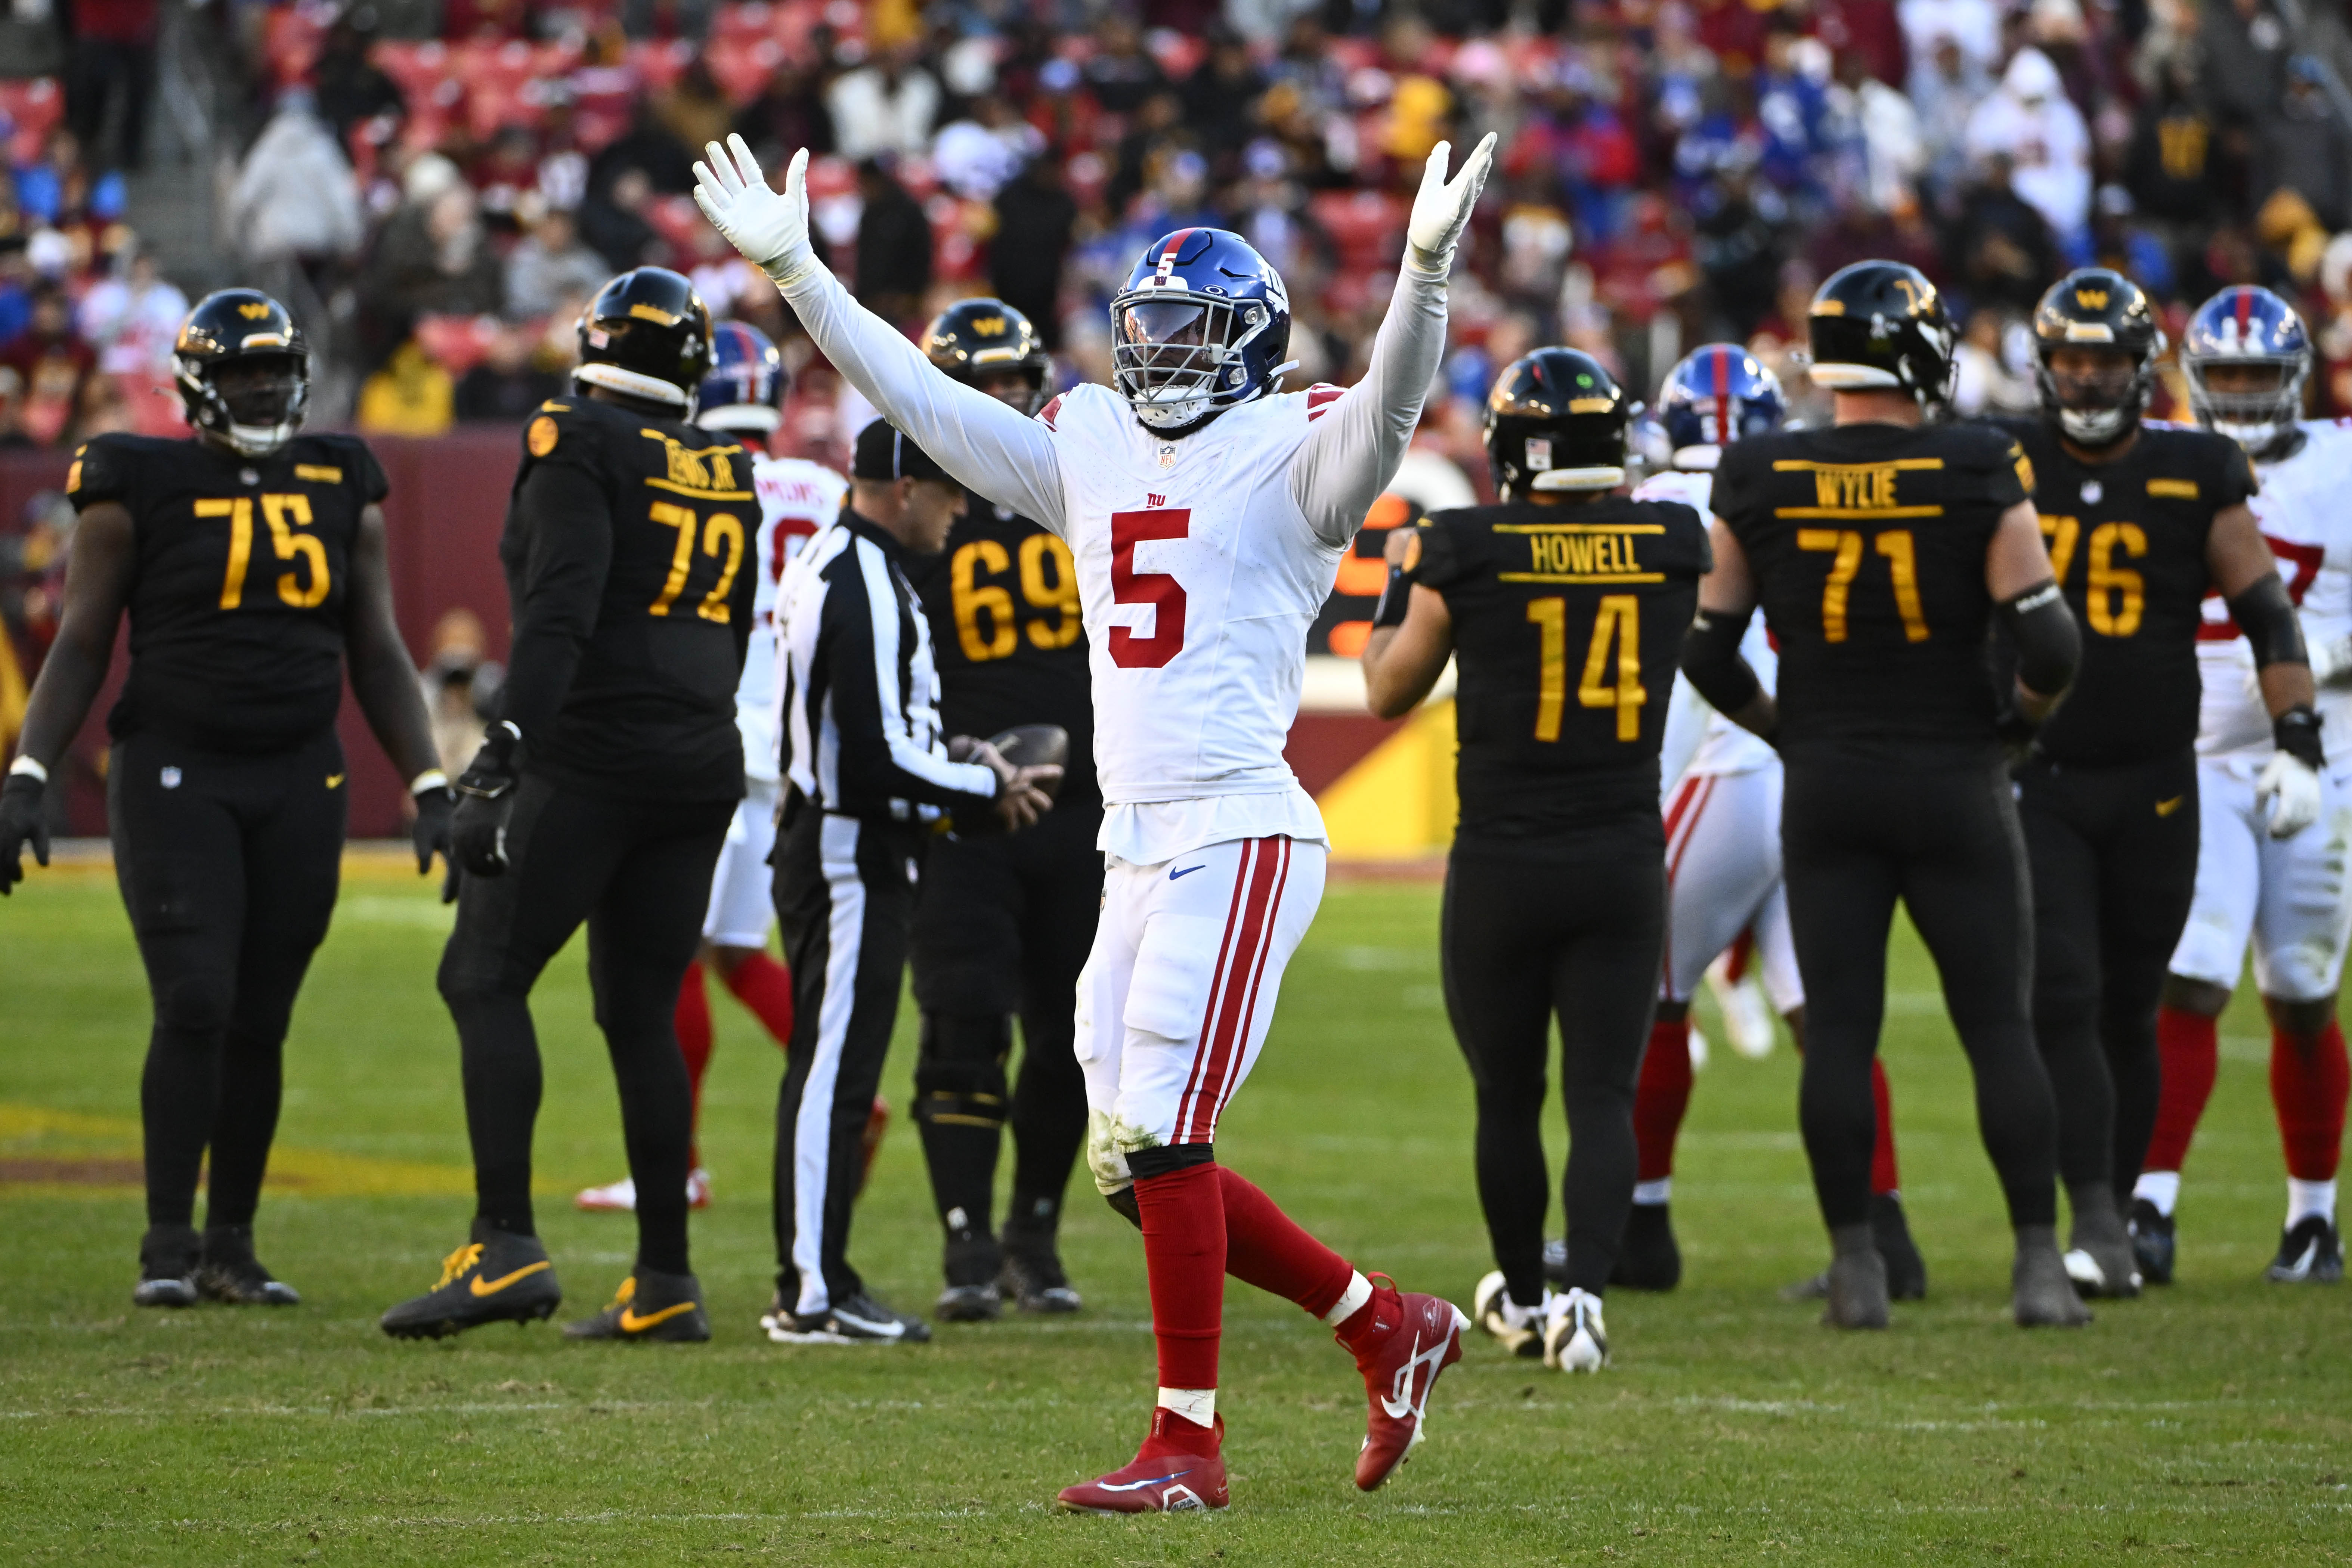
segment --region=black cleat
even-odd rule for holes
[[[195,1276],[202,1257],[202,1240],[191,1226],[152,1226],[142,1237],[140,1251],[142,1274],[133,1297],[135,1306],[177,1308],[193,1306],[200,1300]]]
[[[432,1291],[396,1305],[383,1315],[380,1325],[389,1336],[407,1338],[440,1338],[485,1323],[508,1321],[522,1323],[549,1318],[562,1302],[562,1293],[547,1251],[538,1237],[509,1234],[477,1218],[468,1242],[445,1258],[440,1281]]]
[[[2142,1197],[2134,1199],[2129,1224],[2134,1254],[2145,1285],[2168,1285],[2173,1282],[2177,1239],[2175,1218],[2161,1213],[2151,1201]]]
[[[1003,1237],[1004,1260],[997,1281],[1001,1292],[1026,1313],[1062,1314],[1081,1311],[1084,1301],[1071,1284],[1058,1256],[1055,1232],[1052,1229],[1032,1230],[1008,1223]]]
[[[1622,1240],[1609,1280],[1610,1286],[1649,1291],[1670,1291],[1680,1282],[1681,1257],[1672,1227],[1668,1204],[1636,1203],[1630,1209]]]
[[[300,1303],[300,1297],[293,1287],[274,1278],[254,1255],[251,1226],[208,1227],[203,1234],[201,1260],[194,1277],[195,1291],[205,1299],[232,1305],[290,1306]]]
[[[997,1281],[1003,1269],[1003,1253],[994,1238],[982,1233],[946,1242],[943,1267],[946,1285],[935,1304],[935,1312],[942,1321],[966,1322],[994,1321],[1003,1314],[1003,1296]]]
[[[621,1283],[612,1302],[595,1316],[564,1325],[563,1333],[567,1339],[671,1343],[705,1343],[712,1337],[698,1279],[692,1274],[668,1274],[639,1267]]]
[[[931,1329],[919,1318],[896,1312],[861,1292],[824,1311],[807,1313],[786,1311],[777,1302],[761,1321],[772,1342],[780,1343],[854,1344],[896,1344],[929,1343]]]
[[[1928,1288],[1924,1260],[1908,1231],[1906,1215],[1895,1194],[1874,1194],[1871,1199],[1870,1217],[1875,1247],[1885,1265],[1887,1291],[1890,1301],[1910,1301],[1925,1299]]]
[[[2278,1256],[2267,1269],[2265,1278],[2272,1282],[2289,1283],[2302,1282],[2333,1284],[2342,1281],[2344,1269],[2341,1238],[2336,1226],[2321,1215],[2307,1215],[2283,1232]]]

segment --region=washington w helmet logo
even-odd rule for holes
[[[2075,299],[2080,306],[2091,309],[2105,309],[2109,302],[2109,293],[2105,289],[2078,288],[2075,292]]]
[[[241,316],[248,319],[258,319],[268,317],[271,311],[268,303],[258,302],[247,302],[239,305],[238,309]]]

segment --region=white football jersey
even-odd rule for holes
[[[1318,538],[1286,481],[1292,456],[1340,389],[1322,386],[1243,404],[1181,440],[1145,430],[1126,401],[1107,387],[1084,383],[1057,399],[1038,416],[1054,435],[1063,485],[1065,537],[1076,563],[1089,645],[1096,717],[1095,755],[1108,812],[1100,847],[1132,864],[1155,864],[1213,841],[1277,835],[1327,843],[1320,814],[1284,758],[1283,747],[1297,711],[1308,628],[1331,591],[1345,547]]]
[[[1779,765],[1779,756],[1766,741],[1710,708],[1695,751],[1676,776],[1726,776]],[[1714,475],[1702,471],[1665,470],[1652,476],[1632,492],[1634,500],[1675,502],[1689,506],[1705,517],[1712,517],[1709,507]],[[1765,693],[1777,691],[1777,655],[1760,612],[1752,615],[1740,647],[1741,653],[1755,672]],[[1675,702],[1682,702],[1688,680],[1677,671]],[[1692,691],[1689,699],[1703,704]]]
[[[2348,421],[2305,421],[2304,446],[2283,461],[2255,464],[2261,490],[2249,503],[2273,553],[2288,595],[2299,607],[2307,641],[2352,633],[2352,424]],[[2208,593],[2198,653],[2203,688],[2197,750],[2201,757],[2265,758],[2273,747],[2273,725],[2262,696],[2250,645],[2217,593]],[[2352,767],[2352,690],[2321,688],[2316,706],[2323,721],[2322,740],[2333,765]]]
[[[782,678],[774,616],[784,568],[804,541],[838,517],[847,494],[847,479],[821,465],[804,459],[760,456],[754,462],[754,491],[762,511],[756,549],[757,580],[752,628],[736,698],[738,727],[743,741],[747,777],[771,782],[779,779]]]

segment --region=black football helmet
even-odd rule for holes
[[[714,364],[711,314],[687,277],[665,268],[645,266],[619,275],[603,287],[580,318],[577,329],[581,362],[573,372],[575,381],[646,400],[677,405],[690,418],[698,389]]]
[[[284,445],[301,425],[309,392],[307,342],[284,306],[265,293],[250,288],[230,288],[209,293],[195,305],[179,330],[174,350],[175,375],[190,424],[212,441],[247,457],[262,457]]]
[[[1925,405],[1948,402],[1955,371],[1955,332],[1937,287],[1915,267],[1893,260],[1864,260],[1839,269],[1819,287],[1809,310],[1811,379],[1831,391],[1905,390]]]
[[[2120,441],[2136,428],[2155,381],[2155,363],[2166,343],[2144,290],[2119,273],[2102,267],[2084,267],[2072,272],[2045,292],[2035,311],[2036,379],[2043,415],[2058,423],[2066,436],[2082,446],[2097,448]],[[2052,365],[2054,353],[2069,348],[2100,350],[2104,368],[2091,375],[2060,374]]]
[[[1042,405],[1052,380],[1053,363],[1038,332],[1024,314],[992,297],[961,300],[938,315],[924,330],[923,346],[932,363],[959,382],[975,386],[982,378],[1009,371],[1021,372],[1030,381],[1031,395],[1023,412],[1034,413]]]
[[[1487,399],[1485,439],[1496,487],[1507,500],[1523,500],[1533,491],[1607,491],[1624,482],[1628,423],[1633,409],[1623,390],[1596,359],[1580,350],[1555,347],[1538,350],[1510,363],[1498,377]]]

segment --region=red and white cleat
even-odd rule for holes
[[[1067,1511],[1105,1514],[1219,1510],[1229,1502],[1226,1470],[1220,1452],[1201,1455],[1191,1450],[1204,1442],[1220,1450],[1224,1425],[1220,1416],[1211,1433],[1161,1407],[1154,1409],[1152,1430],[1132,1462],[1095,1480],[1064,1489],[1057,1496],[1058,1505]]]
[[[1370,1396],[1367,1434],[1356,1462],[1355,1482],[1364,1491],[1378,1490],[1407,1458],[1423,1437],[1423,1421],[1429,1395],[1440,1373],[1462,1358],[1461,1337],[1470,1322],[1452,1302],[1427,1294],[1397,1292],[1391,1281],[1376,1285],[1371,1305],[1376,1314],[1376,1331],[1387,1330],[1357,1356]]]

